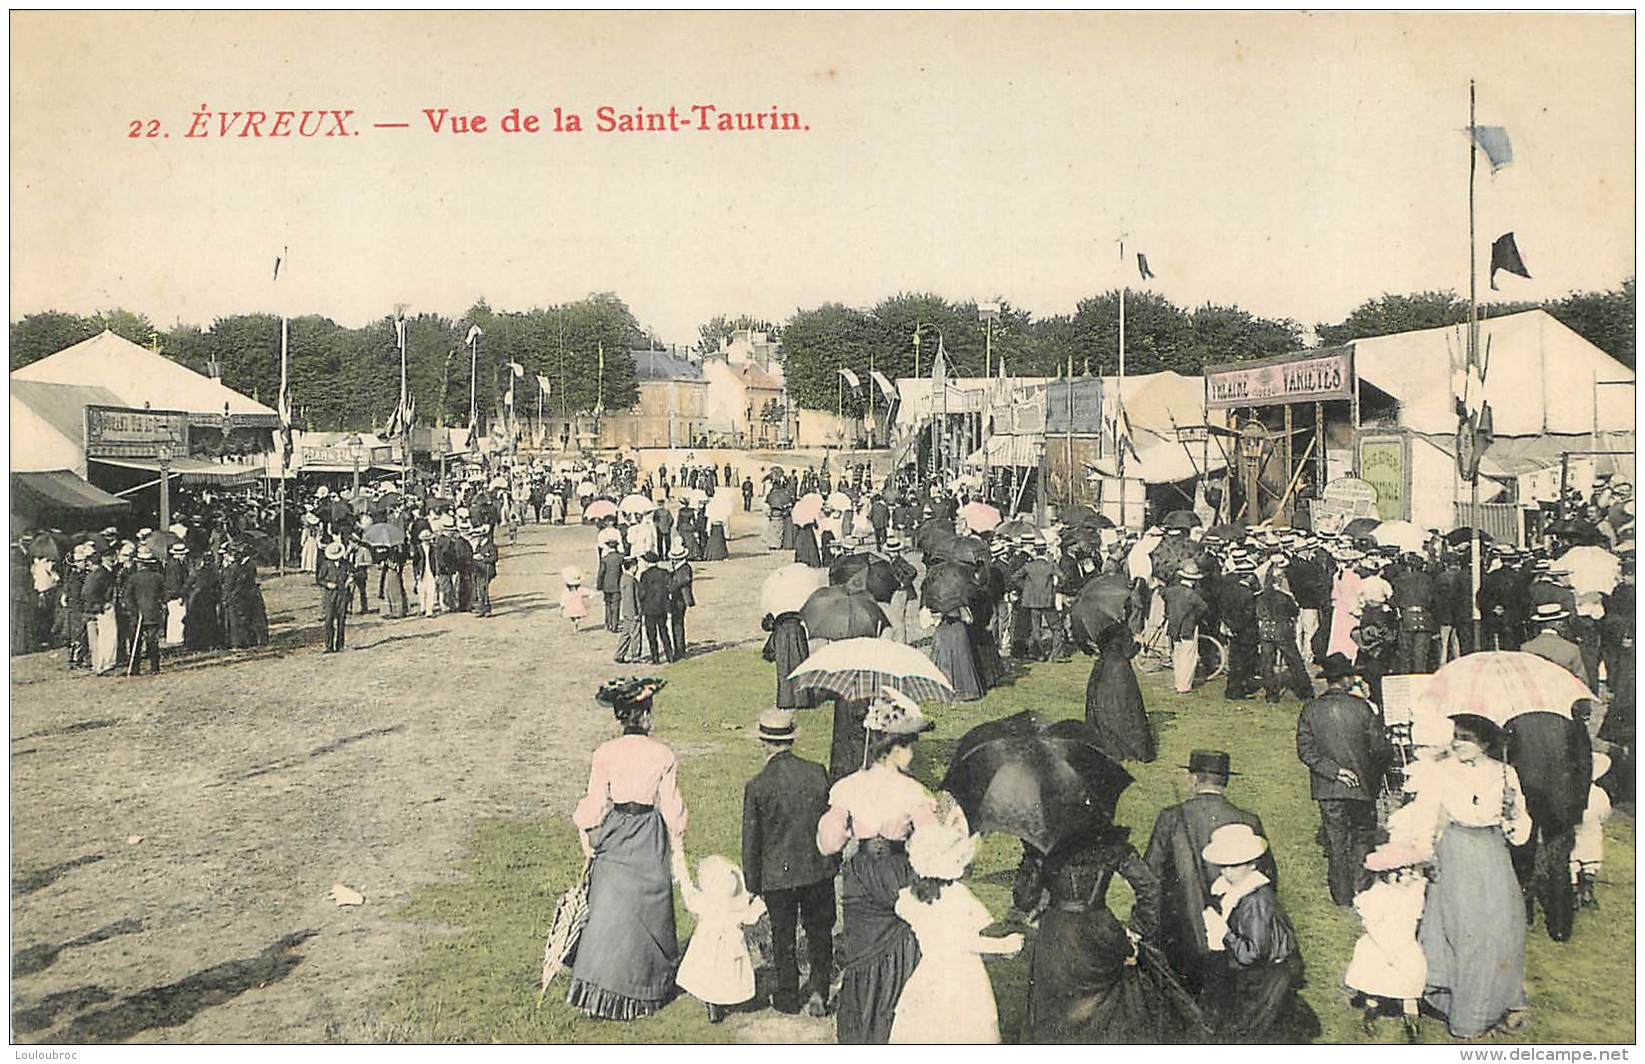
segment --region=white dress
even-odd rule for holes
[[[891,1044],[996,1044],[1000,1042],[995,996],[981,957],[976,950],[980,933],[994,922],[987,910],[962,883],[946,883],[935,903],[918,902],[907,887],[900,892],[894,911],[914,930],[922,956],[897,1002],[890,1038]]]
[[[1427,968],[1426,958],[1417,936],[1417,929],[1425,899],[1427,880],[1419,879],[1401,883],[1379,881],[1355,897],[1353,905],[1364,925],[1364,932],[1356,943],[1352,959],[1344,976],[1344,984],[1351,989],[1376,997],[1394,1000],[1420,999],[1424,990]]]
[[[699,1000],[714,1005],[737,1005],[752,999],[755,993],[755,973],[742,927],[757,922],[766,909],[763,899],[743,893],[731,898],[711,897],[699,889],[682,887],[682,897],[687,909],[697,916],[698,921],[676,977],[677,985]]]

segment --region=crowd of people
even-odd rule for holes
[[[1418,1040],[1422,1007],[1467,1039],[1526,1019],[1525,936],[1540,912],[1550,939],[1570,941],[1603,861],[1602,825],[1614,802],[1632,802],[1633,546],[1631,512],[1592,499],[1593,513],[1554,526],[1534,549],[1484,542],[1476,593],[1469,536],[1432,534],[1388,544],[1371,535],[1212,526],[1174,515],[1140,534],[1116,530],[1089,511],[1065,513],[1048,529],[975,510],[962,492],[911,493],[902,484],[771,468],[758,474],[767,512],[766,546],[874,598],[886,615],[881,636],[924,647],[963,699],[979,698],[1023,663],[1093,654],[1085,721],[1094,743],[1116,762],[1154,760],[1155,739],[1132,663],[1141,641],[1157,648],[1177,692],[1187,694],[1225,666],[1224,699],[1295,699],[1298,768],[1320,810],[1317,839],[1327,870],[1321,893],[1359,916],[1365,928],[1341,981],[1371,1028],[1391,1014]],[[834,757],[826,767],[794,756],[797,711],[827,696],[789,676],[818,642],[798,610],[763,618],[776,675],[775,700],[757,719],[767,766],[744,789],[741,869],[716,856],[698,866],[715,891],[694,884],[684,853],[687,813],[671,751],[648,735],[661,679],[623,679],[601,689],[626,733],[597,751],[591,784],[575,815],[590,859],[589,920],[567,1001],[593,1016],[626,1020],[656,1011],[682,988],[706,1003],[713,1021],[754,994],[742,927],[769,919],[778,1011],[834,1015],[841,1043],[998,1041],[999,1031],[983,957],[1022,949],[1022,935],[985,935],[995,920],[962,883],[977,843],[955,801],[909,776],[912,746],[929,724],[916,703],[889,687],[862,708],[859,744],[838,757],[840,730],[854,725],[836,697]],[[1302,999],[1303,949],[1276,891],[1280,873],[1259,815],[1228,800],[1235,770],[1226,751],[1196,750],[1185,767],[1187,800],[1159,811],[1145,850],[1108,822],[1046,853],[1025,842],[1010,918],[1036,928],[1022,1040],[1044,1042],[1279,1041],[1310,1037],[1319,1027]],[[1459,657],[1485,650],[1519,650],[1567,670],[1592,697],[1507,720],[1454,713],[1448,736],[1419,747],[1386,700],[1385,677],[1428,674]],[[671,878],[697,913],[712,892],[720,918],[681,955],[673,932]],[[1597,592],[1565,561],[1572,546],[1597,546],[1616,560],[1617,579]],[[1107,887],[1117,872],[1137,899],[1124,924],[1106,907]]]

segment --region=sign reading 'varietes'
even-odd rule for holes
[[[1206,367],[1204,371],[1206,386],[1206,404],[1208,408],[1279,405],[1284,403],[1322,401],[1349,398],[1353,393],[1354,383],[1351,346],[1230,365]]]

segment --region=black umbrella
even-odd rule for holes
[[[950,524],[936,521],[929,521],[920,526],[915,535],[914,543],[916,548],[925,554],[938,554],[943,552],[947,544],[958,538]]]
[[[878,602],[889,603],[898,586],[894,572],[890,563],[866,554],[843,555],[829,567],[829,584],[842,587],[851,592],[866,592]]]
[[[935,552],[946,560],[962,565],[974,565],[991,557],[989,547],[980,537],[972,536],[956,537],[945,542]]]
[[[1372,531],[1382,523],[1379,518],[1358,518],[1351,521],[1342,529],[1342,533],[1352,537],[1368,536]]]
[[[42,533],[37,535],[30,541],[29,550],[30,556],[34,558],[43,558],[55,561],[60,560],[62,552],[54,538],[50,534]]]
[[[1062,522],[1066,527],[1085,528],[1095,530],[1114,527],[1114,522],[1106,516],[1095,511],[1091,506],[1080,505],[1070,509],[1062,515]]]
[[[811,638],[838,639],[878,636],[889,624],[884,612],[873,598],[865,593],[851,593],[840,587],[831,586],[818,589],[807,599],[800,612],[808,634]]]
[[[1553,522],[1547,529],[1548,535],[1557,537],[1571,545],[1589,545],[1608,546],[1609,542],[1593,523],[1583,520],[1569,518]]]
[[[1129,772],[1100,749],[1100,736],[1082,720],[1064,720],[1045,728],[1028,712],[979,726],[960,740],[942,785],[959,803],[973,832],[997,831],[1013,835],[1044,853],[1055,852],[1066,841],[1088,837],[1110,825],[1120,796],[1133,780]]]
[[[795,499],[792,491],[786,487],[775,487],[767,494],[766,503],[768,508],[774,510],[788,509],[793,506]]]
[[[1210,527],[1205,534],[1206,539],[1215,537],[1231,543],[1243,542],[1248,534],[1245,526],[1231,523],[1223,523]]]
[[[946,562],[935,565],[928,571],[920,591],[920,601],[923,607],[937,614],[950,613],[958,610],[969,602],[974,583],[974,570],[969,567]]]
[[[1183,509],[1170,512],[1161,520],[1161,527],[1168,529],[1191,529],[1200,525],[1200,520],[1197,514],[1190,510]]]
[[[1107,629],[1125,622],[1128,616],[1131,593],[1129,580],[1119,575],[1105,575],[1088,580],[1081,589],[1070,611],[1074,641],[1088,653],[1094,652],[1094,644]]]
[[[1450,531],[1444,535],[1445,541],[1452,546],[1456,546],[1470,542],[1475,530],[1470,528],[1464,527]],[[1487,532],[1482,530],[1478,533],[1482,542],[1488,543],[1493,541],[1493,537]]]

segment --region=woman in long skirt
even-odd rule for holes
[[[810,654],[809,640],[801,614],[797,611],[788,611],[775,616],[767,615],[762,621],[762,628],[770,633],[762,653],[765,659],[776,664],[776,692],[775,707],[779,709],[813,708],[817,703],[811,690],[798,687],[789,677],[792,670],[802,663]]]
[[[573,814],[585,855],[591,861],[587,922],[578,944],[566,1002],[593,1017],[627,1021],[659,1010],[672,996],[680,954],[676,935],[672,883],[683,878],[683,838],[688,812],[678,787],[676,757],[666,745],[650,737],[653,695],[665,685],[664,680],[624,678],[602,686],[596,699],[612,708],[625,733],[595,750],[588,789]]]
[[[957,612],[944,614],[934,634],[931,656],[933,662],[954,685],[956,700],[973,701],[983,697],[985,690],[977,664],[970,626],[966,621],[969,611],[963,609]]]
[[[1126,624],[1114,624],[1096,639],[1098,654],[1089,677],[1086,692],[1086,720],[1101,736],[1102,748],[1117,759],[1150,762],[1156,757],[1155,741],[1150,728],[1140,688],[1131,660],[1139,648]]]
[[[219,649],[225,644],[221,621],[221,580],[212,554],[205,554],[189,578],[184,625],[185,646],[190,650]]]
[[[1521,845],[1530,837],[1531,823],[1515,769],[1487,753],[1499,741],[1496,727],[1482,718],[1463,715],[1455,718],[1453,744],[1436,757],[1415,762],[1409,769],[1407,788],[1415,792],[1415,800],[1391,819],[1390,831],[1397,840],[1432,847],[1435,879],[1427,891],[1419,933],[1427,965],[1425,1001],[1445,1017],[1452,1035],[1474,1038],[1497,1026],[1518,1027],[1527,1004],[1524,982],[1526,924],[1522,897],[1512,866],[1509,845]]]
[[[794,547],[794,561],[819,569],[823,564],[816,527],[813,523],[796,528]]]
[[[702,553],[702,560],[706,562],[722,561],[728,559],[729,555],[725,524],[721,522],[713,522],[710,526],[708,537]]]
[[[905,844],[913,829],[935,821],[935,803],[924,787],[907,775],[917,735],[931,726],[915,702],[887,688],[884,697],[873,701],[866,722],[869,732],[869,766],[836,782],[830,792],[830,808],[818,825],[818,847],[825,853],[838,853],[853,839],[859,844],[842,868],[841,913],[844,935],[841,955],[842,981],[836,1008],[837,1039],[840,1044],[887,1044],[899,996],[921,959],[913,929],[896,914],[897,896],[913,879]]]

